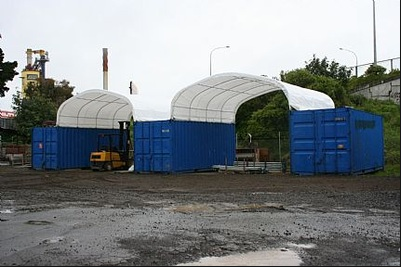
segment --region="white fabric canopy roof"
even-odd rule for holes
[[[178,92],[174,97],[171,103],[171,119],[179,120],[230,123],[235,123],[235,116],[239,106],[249,100],[268,93],[279,90],[283,91],[288,101],[290,109],[301,110],[326,109],[335,107],[333,100],[326,94],[265,77],[239,73],[223,73],[208,77],[185,88]]]
[[[119,125],[118,121],[129,121],[133,114],[133,106],[129,99],[119,94],[105,90],[97,89],[91,89],[93,90],[88,90],[70,98],[61,104],[57,113],[57,120],[56,125],[59,126],[69,127],[88,128],[118,129]]]

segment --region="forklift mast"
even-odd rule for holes
[[[119,151],[121,151],[122,160],[124,161],[128,161],[129,159],[129,154],[131,142],[130,141],[130,121],[119,121]],[[124,142],[124,136],[125,138],[125,145]]]

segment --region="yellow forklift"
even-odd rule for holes
[[[130,141],[130,121],[119,121],[119,134],[98,134],[98,150],[95,152],[91,152],[90,159],[90,163],[92,171],[109,171],[118,169],[122,170],[127,169],[133,164],[133,158],[130,157],[131,142]],[[116,147],[113,141],[118,137],[118,147]]]

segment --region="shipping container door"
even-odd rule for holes
[[[171,172],[171,152],[172,154],[171,138],[172,134],[171,121],[161,121],[154,123],[152,128],[151,143],[152,144],[151,149],[153,155],[151,163],[151,170],[155,172]]]
[[[349,153],[350,149],[349,140],[349,113],[344,109],[331,109],[317,112],[316,115],[317,124],[316,131],[317,131],[316,135],[317,149],[316,173],[339,173],[350,172],[349,159]]]
[[[33,161],[33,168],[38,169],[57,169],[57,159],[58,161],[57,154],[57,128],[48,127],[39,128],[34,128],[33,133],[32,145]]]
[[[316,124],[315,113],[311,111],[299,112],[294,111],[290,113],[291,146],[290,150],[291,154],[291,159],[290,163],[291,167],[291,172],[295,173],[300,174],[310,175],[315,173],[316,149]]]
[[[45,148],[44,146],[45,154],[45,169],[51,169],[53,170],[58,169],[58,155],[59,157],[58,150],[58,141],[57,143],[58,137],[58,128],[54,128],[52,127],[50,128],[43,128],[45,129],[45,133],[44,137],[45,141]]]
[[[136,171],[147,172],[151,171],[150,165],[151,166],[150,162],[151,158],[151,151],[150,146],[151,148],[150,129],[150,122],[136,122],[134,128],[134,134],[135,138],[134,143],[134,167]]]
[[[135,171],[142,172],[171,172],[171,137],[172,133],[170,121],[152,121],[150,122],[137,122],[134,127],[135,135],[135,140],[134,163]]]
[[[335,109],[336,113],[334,118],[335,126],[335,140],[333,149],[335,149],[336,161],[336,169],[335,173],[343,174],[347,173],[347,174],[351,173],[351,156],[352,146],[350,136],[351,132],[350,125],[350,119],[351,113],[350,115],[349,109],[343,108],[339,109]]]
[[[44,147],[44,128],[39,127],[35,127],[32,131],[32,147],[31,145],[32,153],[32,160],[31,164],[33,169],[43,169],[45,168]]]

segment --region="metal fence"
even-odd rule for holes
[[[384,67],[387,71],[387,73],[397,69],[400,70],[400,57],[396,57],[394,58],[387,59],[385,60],[377,61],[377,65]],[[366,63],[368,64],[364,64],[352,67],[351,70],[351,75],[356,75],[359,77],[365,74],[366,70],[374,63]]]
[[[16,124],[14,119],[12,118],[0,118],[0,129],[11,130],[15,130],[16,128]]]
[[[250,140],[244,141],[246,140],[237,140],[237,148],[244,148],[263,149],[267,149],[268,153],[268,161],[284,161],[289,159],[290,147],[289,132],[275,132],[275,138],[254,137]]]

